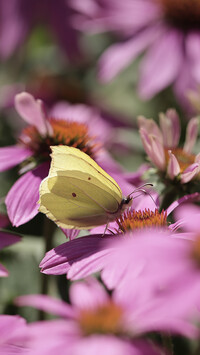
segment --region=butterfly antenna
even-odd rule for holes
[[[157,205],[154,199],[150,193],[144,189],[143,188],[143,187],[148,186],[153,186],[153,184],[151,183],[146,183],[137,188],[127,196],[130,197],[133,193],[141,191],[143,193],[147,195],[151,198],[157,208]],[[141,196],[141,194],[137,196],[134,198]]]

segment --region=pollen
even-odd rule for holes
[[[182,148],[175,148],[170,150],[172,151],[172,152],[176,158],[179,164],[180,168],[180,173],[181,173],[192,164],[195,162],[195,155],[193,154],[189,154],[185,152]],[[169,158],[168,149],[165,149],[165,155],[167,166],[168,164]]]
[[[164,16],[169,23],[175,27],[181,28],[181,29],[186,31],[189,30],[196,29],[200,29],[200,20],[199,22],[200,14],[200,1],[198,0],[155,0],[156,2],[160,4],[163,11]]]
[[[122,320],[123,310],[117,305],[111,302],[107,302],[109,303],[102,305],[95,309],[85,309],[81,311],[79,317],[79,321],[80,327],[84,335],[99,334],[117,334],[122,333]]]
[[[77,148],[81,150],[90,156],[90,157],[95,158],[95,155],[99,148],[98,144],[94,142],[96,138],[89,135],[87,125],[80,123],[76,122],[72,122],[65,120],[54,119],[50,119],[49,122],[51,125],[53,133],[44,137],[40,135],[40,134],[34,126],[28,126],[23,130],[19,140],[21,144],[26,146],[33,151],[35,158],[41,160],[46,160],[50,159],[49,154],[51,153],[50,146],[61,145],[65,145]]]
[[[117,223],[119,228],[118,232],[120,233],[124,233],[128,231],[133,230],[152,227],[160,227],[167,226],[167,212],[163,210],[160,214],[156,208],[155,211],[151,211],[148,209],[143,210],[145,211],[137,210],[139,211],[131,210],[126,211],[117,219]]]

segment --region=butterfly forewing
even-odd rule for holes
[[[60,226],[64,228],[77,228],[81,229],[94,227],[102,224],[106,224],[112,216],[119,211],[119,207],[122,200],[122,193],[120,188],[114,179],[110,176],[93,161],[89,156],[77,149],[65,146],[52,147],[52,162],[49,175],[41,184],[40,189],[40,211],[46,214],[49,218],[53,220]]]
[[[92,159],[86,154],[82,152],[78,149],[72,147],[62,146],[56,146],[52,148],[52,162],[49,174],[49,176],[54,176],[59,174],[59,171],[62,171],[62,175],[68,176],[81,177],[84,181],[93,182],[93,183],[107,191],[120,203],[122,198],[122,193],[120,188],[116,181],[109,175]]]

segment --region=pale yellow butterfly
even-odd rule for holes
[[[115,180],[108,174],[91,158],[88,155],[76,148],[61,145],[51,147],[52,151],[51,155],[52,159],[51,165],[48,177],[43,180],[40,187],[39,211],[45,214],[61,228],[76,229],[90,229],[97,226],[106,224],[118,218],[122,212],[132,204],[132,199],[129,195],[123,199],[121,189]]]

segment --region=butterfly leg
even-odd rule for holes
[[[102,238],[104,236],[108,228],[109,222],[107,222],[105,229],[102,235]]]

